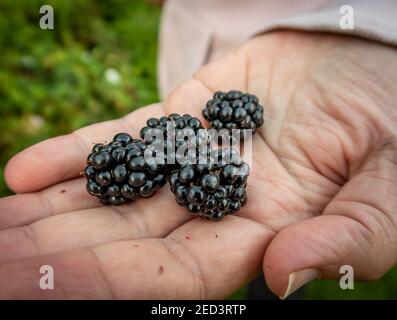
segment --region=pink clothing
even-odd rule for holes
[[[202,65],[233,48],[240,45],[255,34],[282,28],[325,31],[348,34],[384,42],[393,45],[397,45],[397,0],[383,0],[379,1],[369,0],[239,0],[166,0],[164,8],[161,25],[158,70],[158,79],[160,91],[162,98],[173,89],[176,85],[192,76],[198,69]],[[354,29],[342,29],[338,24],[343,14],[339,9],[344,5],[350,5],[354,11]]]

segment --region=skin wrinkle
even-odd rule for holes
[[[326,207],[324,211],[324,215],[334,215],[347,217],[358,222],[364,227],[371,233],[373,238],[376,238],[385,231],[382,225],[378,219],[376,219],[376,215],[372,214],[365,209],[365,207],[373,210],[370,211],[376,210],[384,216],[384,214],[382,211],[375,208],[369,204],[365,204],[362,199],[358,200],[340,199],[334,199],[333,203]],[[366,213],[362,216],[356,209],[351,206],[353,204],[360,208],[361,212]],[[344,208],[343,215],[341,215],[339,208]],[[373,222],[377,222],[376,226]],[[366,221],[370,219],[373,221]],[[335,209],[338,208],[338,210]]]
[[[374,141],[378,141],[380,137],[382,137],[386,130],[384,119],[378,111],[379,109],[378,105],[374,103],[370,95],[361,88],[360,88],[358,84],[353,84],[350,79],[341,79],[338,83],[340,87],[347,87],[340,90],[344,94],[336,94],[335,98],[348,108],[352,110],[357,117],[363,121],[355,121],[354,123],[348,122],[349,127],[355,132],[371,133],[368,137],[375,137]],[[339,111],[339,109],[333,109]]]
[[[20,229],[22,230],[24,235],[28,241],[32,246],[33,250],[34,251],[32,255],[37,255],[41,254],[42,250],[40,248],[39,244],[37,240],[37,235],[33,225],[28,225],[24,226]]]
[[[288,185],[284,184],[284,188],[285,186],[291,192],[299,197],[308,208],[306,209],[310,217],[311,216],[318,215],[319,213],[316,209],[316,208],[309,204],[309,203],[305,195],[301,195],[297,193],[296,194],[296,190],[291,189]],[[304,190],[305,189],[299,180],[295,177],[291,176],[290,171],[289,169],[285,168],[285,165],[283,165],[280,160],[279,162],[280,164],[288,175],[295,183],[301,187],[300,190]],[[275,184],[273,180],[268,178],[266,181],[272,183],[276,188],[277,189],[281,189],[281,187],[277,184]],[[269,192],[268,197],[276,203],[278,202],[273,200],[275,199],[270,198],[271,192],[270,194]],[[279,161],[281,157],[279,154],[278,159]],[[296,215],[294,215],[294,220],[296,219]],[[268,145],[269,149],[271,149],[272,148]]]
[[[52,216],[54,213],[55,212],[50,200],[47,196],[45,192],[45,190],[41,190],[40,192],[36,193],[37,198],[39,199],[45,209],[45,214],[44,212],[43,216]]]
[[[300,164],[303,166],[308,169],[310,169],[314,173],[320,173],[322,177],[326,178],[328,181],[328,178],[322,174],[317,165],[316,165],[308,154],[307,151],[302,148],[297,147],[294,150],[304,157],[308,162],[310,166],[305,166],[304,164]],[[291,142],[296,144],[294,145],[299,145],[300,143],[299,138],[293,134],[288,137]],[[292,161],[301,162],[297,159],[294,159],[291,157],[287,157]],[[291,171],[294,175],[292,168],[289,166],[291,169]],[[290,145],[289,141],[286,145]],[[286,159],[285,156],[284,159]]]
[[[118,216],[123,216],[122,218],[126,220],[130,224],[135,225],[137,229],[139,229],[135,219],[133,218],[136,214],[140,216],[146,216],[147,211],[140,201],[134,201],[126,205],[121,207],[113,206],[108,209],[115,211]],[[142,224],[139,224],[140,227],[144,226],[143,229],[147,231],[141,233],[141,238],[146,237],[152,237],[155,232],[150,230],[147,219],[141,219]],[[186,219],[181,220],[181,222],[176,226],[180,226],[184,224],[188,221],[194,218],[186,215]],[[161,234],[161,236],[167,236],[173,230]],[[157,192],[169,192],[163,189]],[[170,199],[171,202],[174,199]]]
[[[337,128],[339,133],[340,136],[337,136],[334,131],[338,131],[336,130],[328,130],[328,133],[333,135],[337,140],[340,144],[340,147],[342,151],[344,172],[344,176],[346,177],[346,180],[348,180],[350,176],[349,167],[350,160],[348,158],[348,153],[347,151],[352,145],[348,139],[349,135],[348,131],[349,127],[343,126],[343,123],[340,122],[338,118],[335,117],[322,107],[323,104],[328,105],[332,105],[332,101],[328,97],[327,95],[323,95],[324,102],[320,101],[316,95],[309,94],[310,98],[313,102],[313,106],[316,106],[316,110],[321,107],[322,111],[321,115],[326,117],[326,120],[320,117],[314,112],[310,112],[310,117],[315,118],[313,119],[325,123],[329,123],[333,126]],[[314,79],[308,86],[308,91],[318,92],[322,92],[322,86]],[[342,138],[346,138],[347,142]],[[309,88],[314,87],[314,90]],[[324,126],[322,129],[326,130]],[[350,145],[347,144],[350,143]]]
[[[316,214],[310,208],[306,208],[307,204],[303,202],[302,205],[302,210],[297,210],[293,208],[288,209],[288,205],[285,204],[270,192],[266,197],[266,200],[271,202],[277,207],[281,209],[281,212],[276,210],[271,216],[269,212],[264,211],[262,216],[258,217],[254,216],[250,218],[261,223],[265,226],[270,229],[274,232],[278,232],[289,222],[296,222],[302,219],[310,218]],[[236,214],[239,216],[244,213],[246,209],[243,208],[241,213]],[[277,189],[281,187],[279,187],[272,183]],[[290,219],[285,215],[289,215]],[[280,225],[280,220],[282,222]]]
[[[396,157],[394,156],[395,142],[392,140],[387,140],[388,142],[383,143],[379,145],[379,147],[370,154],[359,176],[363,176],[366,180],[371,179],[379,180],[387,184],[387,188],[389,191],[393,185],[395,187],[397,180],[392,181],[393,174],[388,174],[394,172],[396,164]],[[397,219],[396,222],[393,218],[393,213],[387,208],[381,208],[381,205],[385,204],[385,202],[381,202],[378,206],[373,200],[371,203],[364,199],[360,199],[363,203],[372,206],[385,216],[391,224],[397,231]],[[387,159],[386,154],[393,154],[392,165],[390,168],[385,168],[384,163]],[[377,173],[375,174],[368,174],[370,173]],[[366,168],[367,165],[370,168]],[[384,178],[382,175],[383,172]]]
[[[360,206],[360,209],[367,214],[362,217],[373,218],[381,228],[378,228],[382,235],[384,232],[390,240],[392,237],[388,229],[389,224],[385,223],[384,217],[395,229],[394,232],[397,230],[396,224],[384,210],[383,208],[382,208],[374,202],[370,202],[364,199],[357,200],[342,200],[345,202],[355,203]],[[372,222],[367,222],[368,229],[372,226]],[[352,214],[357,215],[353,212]],[[376,233],[376,230],[373,231]]]
[[[128,121],[126,118],[126,116],[120,118],[120,123],[123,128],[123,132],[130,133],[132,129],[130,126],[130,125]],[[134,129],[134,126],[133,127]]]
[[[349,123],[350,127],[354,130],[359,134],[367,134],[367,138],[369,138],[367,143],[369,144],[371,143],[376,144],[385,132],[384,127],[380,122],[383,122],[382,119],[374,119],[374,117],[368,116],[366,113],[369,111],[366,109],[362,109],[358,104],[362,105],[359,101],[350,100],[351,97],[347,97],[341,95],[337,97],[344,105],[353,109],[357,115],[363,121],[357,121],[354,123]],[[366,105],[370,105],[367,102]],[[363,124],[361,127],[361,122]]]
[[[300,146],[301,142],[299,138],[294,134],[293,134],[288,137],[297,147],[293,150],[295,151],[302,155],[309,162],[309,166],[306,166],[297,159],[291,158],[293,157],[288,157],[292,162],[296,162],[300,165],[308,169],[312,170],[313,173],[318,175],[324,178],[325,182],[327,182],[339,187],[342,187],[345,182],[344,180],[343,183],[338,183],[334,181],[321,170],[320,169],[319,165],[322,164],[326,166],[329,164],[318,161],[318,165],[317,165],[315,160],[310,156],[308,152],[304,146]],[[319,144],[320,145],[316,145],[317,148],[324,150],[324,147]],[[288,141],[287,145],[291,145]],[[336,173],[340,176],[342,174],[338,173]]]
[[[260,227],[264,229],[272,234],[273,237],[278,231],[273,229],[271,226],[261,222],[254,219],[247,218],[247,217],[236,214],[235,217],[237,217],[242,220],[247,221],[251,222],[249,223],[254,223],[258,225]]]
[[[291,163],[291,169],[296,168],[296,177],[299,179],[307,179],[304,182],[304,187],[307,192],[313,192],[312,197],[324,197],[328,199],[326,200],[332,199],[336,191],[340,189],[340,186],[336,185],[337,184],[325,185],[315,180],[322,179],[324,178],[320,175],[314,176],[312,168],[309,168],[297,162]],[[319,204],[316,204],[314,200],[311,202],[314,207],[319,206]],[[311,186],[315,187],[320,190],[315,192]],[[308,172],[304,171],[307,170]],[[310,174],[310,179],[309,177]]]
[[[118,298],[118,296],[114,290],[113,289],[111,283],[106,275],[106,274],[102,266],[102,264],[95,250],[95,248],[87,248],[87,252],[93,257],[94,261],[94,265],[98,271],[100,278],[99,280],[102,280],[103,284],[103,285],[106,289],[104,290],[109,293],[109,298],[110,300],[114,300]]]
[[[280,201],[276,200],[275,197],[272,197],[272,193],[269,193],[268,198],[274,202],[280,207],[285,210],[283,211],[287,213],[288,213],[294,217],[296,220],[296,217],[292,210],[286,210],[286,205],[281,204]],[[289,192],[297,196],[302,200],[302,203],[303,207],[309,207],[309,208],[304,211],[306,211],[310,212],[310,207],[305,200],[304,198],[297,194],[296,193],[294,190],[290,189],[287,185],[283,185]],[[270,182],[276,187],[276,190],[281,190],[283,189],[279,186],[281,185],[275,184],[274,182]]]
[[[312,169],[302,165],[298,162],[293,162],[289,164],[291,172],[296,178],[302,180],[302,187],[306,193],[306,200],[309,205],[314,208],[321,211],[324,209],[324,205],[330,201],[340,189],[342,186],[335,184],[330,180],[327,179],[323,176],[316,172]],[[305,172],[306,169],[309,172]]]
[[[164,237],[166,238],[176,229],[177,229],[185,224],[190,221],[194,219],[196,219],[198,218],[193,216],[189,215],[191,216],[187,216],[185,221],[179,223],[175,229],[165,233]]]
[[[307,175],[303,171],[302,173],[302,169],[308,169],[304,167],[300,167],[300,164],[296,163],[290,165],[293,167],[301,168],[301,172],[296,171],[296,179],[307,179],[303,182],[303,187],[308,195],[308,199],[310,198],[308,205],[312,210],[313,214],[316,215],[320,214],[324,208],[324,203],[327,204],[334,197],[336,193],[341,187],[330,188],[329,186],[321,185],[318,182],[309,180]]]
[[[331,178],[327,176],[314,164],[315,162],[309,155],[307,152],[306,148],[306,144],[301,142],[301,140],[296,134],[295,136],[295,131],[288,137],[293,140],[298,148],[295,149],[299,150],[300,149],[305,154],[307,159],[311,162],[313,168],[315,168],[322,176],[328,180]],[[324,130],[325,131],[332,136],[336,138],[336,141],[340,142],[340,137],[336,134],[330,130],[327,129],[323,126],[316,125],[311,123],[310,124],[306,123],[301,123],[297,121],[291,121],[291,124],[299,126],[308,127],[312,127],[316,129]],[[342,172],[346,170],[341,169],[343,170],[338,170],[341,172],[335,172],[343,179],[343,183],[339,183],[339,186],[342,186],[347,179],[344,172]],[[319,144],[315,146],[319,148],[320,148],[330,154],[328,150],[323,146]],[[329,164],[325,163],[323,164],[329,166],[327,165]],[[321,165],[324,162],[320,162]],[[336,183],[335,181],[332,182]]]
[[[339,144],[343,154],[343,148],[341,140],[339,136],[335,132],[335,130],[327,129],[325,125],[320,126],[316,124],[311,123],[307,123],[296,121],[290,121],[290,123],[297,126],[301,126],[304,128],[309,128],[311,127],[325,131],[328,134],[336,138],[336,140]],[[339,173],[336,168],[332,168],[333,171],[343,179],[343,184],[348,178],[346,173],[347,169],[340,169],[341,172]],[[316,148],[320,148],[330,156],[330,158],[336,162],[338,162],[337,159],[333,159],[334,155],[321,144],[316,144]],[[312,117],[321,123],[327,124],[322,117],[321,119],[318,115],[310,114],[310,117]],[[292,136],[296,141],[298,146],[303,149],[305,148],[305,144],[302,144],[294,133]],[[312,163],[315,161],[310,157]],[[295,130],[298,132],[300,129]],[[335,124],[335,121],[332,122]],[[347,163],[346,166],[347,168]],[[330,177],[325,177],[328,178]]]
[[[349,242],[355,243],[364,250],[370,243],[371,245],[374,241],[374,237],[373,239],[368,231],[364,226],[359,224],[359,222],[349,217],[346,218],[351,219],[353,224],[358,224],[358,227],[353,227],[347,222],[347,227],[352,231],[344,233],[344,236],[348,237],[352,240],[349,241],[338,243],[338,246],[333,254],[337,257],[339,256],[338,260],[343,262],[344,259],[350,259],[354,261],[354,256],[359,257],[359,253],[357,249],[356,252],[351,253]],[[357,242],[357,230],[358,232],[358,236],[362,238]],[[362,243],[361,240],[363,240],[367,243]]]
[[[396,224],[387,212],[379,205],[374,202],[370,202],[365,200],[361,200],[361,204],[365,207],[372,209],[374,209],[370,211],[375,211],[375,213],[370,216],[374,217],[383,228],[382,229],[386,235],[389,241],[387,242],[391,242],[392,239],[395,232],[396,232],[397,228]],[[390,225],[396,230],[388,230],[391,229],[387,227]],[[365,209],[362,210],[366,211]],[[387,219],[382,219],[385,218]]]
[[[204,274],[196,257],[188,250],[186,248],[182,241],[177,239],[171,235],[170,235],[163,239],[158,239],[161,243],[167,250],[174,259],[191,275],[195,283],[199,285],[196,287],[199,293],[192,296],[197,296],[199,300],[207,300],[209,295],[208,293]],[[183,253],[184,257],[180,256],[181,248]],[[190,259],[185,259],[187,257]],[[177,247],[178,249],[174,248]]]
[[[365,173],[367,177],[375,180],[379,180],[382,182],[386,182],[390,185],[393,183],[397,183],[397,181],[396,180],[392,181],[388,178],[382,177],[377,174],[376,175],[377,169],[365,169],[361,171],[361,173]],[[389,186],[388,191],[391,191],[391,186]],[[370,174],[373,173],[374,173],[375,171],[375,174]]]
[[[316,254],[320,257],[319,260],[324,260],[329,256],[333,256],[335,260],[341,260],[339,259],[344,257],[347,255],[342,250],[347,248],[342,246],[338,243],[334,243],[330,246],[324,247],[324,252],[316,252]],[[312,230],[309,231],[313,234],[311,238],[313,243],[313,247],[315,248],[317,247],[317,243],[326,243],[329,241],[328,240],[327,236],[320,234],[322,233],[315,232]],[[331,254],[327,253],[331,250]]]
[[[138,110],[142,110],[143,109],[139,109],[124,116],[122,121],[126,123],[124,124],[129,128],[135,129],[139,130],[139,129],[136,124],[137,120],[136,117],[136,113]],[[151,109],[158,109],[156,114],[154,114],[154,110],[152,111],[151,112],[151,116],[161,117],[162,116],[166,115],[164,104],[160,102],[146,106],[145,108]]]
[[[364,252],[373,258],[368,261],[372,264],[368,266],[364,269],[363,267],[363,271],[367,273],[366,275],[369,279],[367,280],[377,280],[384,274],[379,272],[384,267],[380,261],[379,257],[379,253],[380,253],[378,249],[374,250],[373,243],[379,243],[378,247],[381,248],[386,247],[385,243],[374,234],[365,227],[360,221],[349,216],[342,216],[351,220],[353,223],[359,226],[353,230],[358,230],[360,235],[364,241],[367,241],[365,246],[361,241],[357,241],[357,239],[352,239],[361,246],[363,251],[367,248],[371,250]],[[359,254],[361,253],[357,250],[352,253],[352,257],[358,257],[357,260],[362,260]]]
[[[285,187],[291,192],[296,195],[306,204],[307,204],[306,198],[305,197],[301,195],[296,193],[296,190],[291,189],[287,184],[284,184],[284,188]],[[266,182],[273,184],[276,188],[277,189],[281,189],[279,185],[274,183],[273,179],[270,177],[266,177]],[[288,170],[284,168],[285,172],[291,177],[289,172]],[[277,203],[275,200],[270,198],[270,195],[272,194],[268,194],[268,197],[273,201],[276,203]],[[272,153],[271,147],[268,144],[267,146]],[[280,161],[279,164],[283,167],[282,163]],[[291,212],[290,211],[286,211],[286,212],[291,214]],[[285,206],[281,206],[282,209]],[[261,137],[263,136],[261,135],[260,135]],[[296,218],[295,215],[294,218]],[[279,156],[278,158],[280,158]],[[281,180],[283,180],[282,178]],[[297,182],[296,180],[295,182]],[[278,205],[279,207],[279,204]]]
[[[269,194],[268,199],[270,200],[278,207],[282,209],[283,213],[283,214],[287,214],[294,219],[291,220],[295,221],[299,221],[299,219],[297,217],[297,212],[293,212],[290,210],[289,210],[287,206],[282,203],[283,202],[278,200],[274,197],[271,197]],[[279,231],[279,230],[272,228],[275,232]]]
[[[306,245],[309,245],[308,252],[312,251],[316,252],[316,255],[319,256],[318,260],[328,260],[329,255],[330,256],[334,257],[333,260],[338,261],[343,261],[347,259],[352,260],[350,255],[351,253],[346,245],[347,241],[345,242],[339,242],[329,243],[329,234],[323,234],[314,229],[307,225],[306,227],[302,227],[302,231],[311,233],[311,237],[310,237],[313,247],[314,248],[310,249],[310,243]],[[350,217],[345,216],[337,216],[341,219],[346,219],[346,223],[345,226],[350,229],[357,231],[357,229],[351,227],[350,223],[358,224],[359,235],[363,237],[367,244],[372,244],[374,240],[376,235],[370,233],[368,229],[362,224],[354,219]],[[363,246],[362,242],[357,240],[353,236],[354,232],[345,232],[339,236],[346,236],[351,238],[352,243],[358,244],[359,246]],[[318,243],[323,244],[322,249],[325,251],[318,251]],[[317,265],[312,265],[311,267],[320,267]],[[331,251],[331,255],[326,251]],[[340,266],[339,264],[338,270]]]
[[[339,108],[324,108],[325,105],[333,105],[337,106],[341,104],[338,101],[338,95],[331,94],[327,92],[322,94],[322,98],[325,102],[324,104],[318,103],[317,105],[321,107],[322,111],[331,119],[335,119],[332,125],[337,125],[341,130],[341,146],[343,151],[343,155],[346,171],[347,169],[346,177],[348,179],[358,172],[361,165],[358,160],[358,157],[357,154],[362,154],[362,151],[358,149],[361,145],[357,136],[357,130],[352,128],[351,123],[346,120],[345,118],[340,116],[341,113]],[[315,86],[317,91],[321,91],[322,89],[320,84],[317,84],[316,79],[310,84]],[[341,114],[344,115],[344,112]],[[349,117],[349,121],[351,120]]]
[[[369,155],[368,160],[368,161],[372,160],[377,161],[378,165],[384,165],[384,161],[388,161],[391,163],[391,167],[387,168],[390,169],[392,173],[394,169],[397,165],[397,139],[393,137],[387,137],[380,141],[380,142],[375,150]]]
[[[275,154],[279,155],[275,157],[279,159],[277,159],[279,163],[283,168],[285,172],[289,174],[289,169],[285,164],[282,160],[281,162],[282,157],[280,154],[280,152],[275,152],[275,151],[271,145],[266,142],[266,139],[263,134],[262,131],[258,131],[259,134],[262,139],[267,146],[269,148],[273,155],[277,155]],[[300,181],[294,179],[295,182],[302,187]]]
[[[65,182],[62,182],[54,186],[36,193],[29,193],[25,196],[32,196],[37,198],[42,205],[43,210],[41,210],[40,216],[36,216],[29,218],[28,216],[24,216],[25,220],[24,220],[23,224],[13,225],[15,227],[20,226],[24,224],[30,224],[40,219],[48,218],[52,216],[64,213],[66,213],[58,208],[59,206],[52,202],[53,200],[53,195],[54,191],[64,186]],[[91,196],[86,193],[77,192],[73,189],[71,190],[69,189],[68,197],[74,196],[76,198],[80,199],[88,200],[92,202],[91,208],[100,207],[100,205],[97,201],[93,201]],[[83,183],[83,178],[74,179],[74,181],[79,180]],[[9,197],[15,197],[14,195]],[[0,231],[2,230],[0,225]]]
[[[79,136],[74,133],[76,132],[74,132],[69,135],[74,140],[77,147],[83,155],[87,153],[86,147],[84,143]],[[79,174],[78,170],[73,169],[70,171],[64,172],[62,178],[61,177],[60,181],[66,181],[72,178],[74,178],[78,176]],[[67,136],[62,136],[65,137]]]
[[[359,64],[359,60],[353,58],[349,60],[348,67],[354,67],[361,72],[365,73],[365,76],[359,79],[366,84],[360,87],[358,85],[357,88],[362,93],[365,98],[372,102],[372,105],[377,107],[373,109],[376,110],[383,107],[383,105],[393,105],[393,100],[389,93],[390,92],[384,89],[387,88],[387,82],[384,82],[382,78],[373,76],[376,75],[372,72],[371,72],[364,66]],[[363,91],[362,88],[365,88],[371,89]],[[373,94],[368,94],[368,91],[372,93]],[[356,73],[354,69],[353,73]],[[393,126],[390,127],[393,128]]]
[[[199,83],[205,88],[212,94],[216,92],[216,90],[212,88],[207,84],[200,78],[200,74],[198,73],[196,73],[193,78],[193,80],[195,80]]]
[[[134,226],[138,230],[140,235],[138,238],[143,238],[147,237],[152,238],[154,234],[158,233],[158,231],[150,230],[147,219],[138,219],[142,222],[138,225],[135,215],[139,215],[141,217],[145,216],[146,211],[144,207],[140,203],[140,201],[134,201],[123,207],[119,207],[115,206],[111,207],[117,214],[127,221],[130,225]],[[192,218],[188,216],[183,220],[177,225],[179,226],[183,225]],[[167,236],[173,230],[163,233],[162,231],[160,236]],[[141,229],[145,230],[143,233]],[[130,214],[134,212],[136,214]],[[158,192],[162,192],[162,190]]]
[[[135,215],[131,215],[127,214],[121,210],[116,206],[112,206],[112,209],[116,216],[125,221],[126,221],[128,226],[132,227],[136,235],[133,233],[131,234],[134,234],[134,238],[142,238],[146,237],[151,234],[150,233],[147,228],[145,223],[138,223]],[[145,219],[138,219],[141,221],[145,222]],[[134,211],[138,213],[140,212],[138,211]],[[136,205],[135,203],[134,206]]]
[[[79,131],[80,130],[77,130],[73,132],[69,135],[75,140],[76,144],[80,150],[81,154],[86,154],[90,151],[89,150],[88,146],[85,140],[80,136]]]
[[[306,168],[313,171],[313,167],[318,170],[317,171],[312,173],[317,173],[323,178],[325,182],[329,182],[333,187],[338,188],[342,187],[345,183],[347,181],[339,172],[335,171],[333,167],[327,163],[319,163],[319,165],[317,166],[313,166],[312,168],[308,167]],[[332,157],[328,150],[323,147],[324,146],[319,145],[315,147],[317,147],[323,152],[329,155],[331,160],[333,158]],[[311,158],[311,157],[308,152],[310,152],[305,148],[301,148],[302,152],[303,153],[305,157]],[[327,168],[325,169],[320,170],[320,164],[323,168]],[[336,181],[336,177],[338,177],[340,181]],[[327,171],[327,170],[331,171],[328,173],[323,171]],[[315,163],[311,160],[310,162],[314,164]]]

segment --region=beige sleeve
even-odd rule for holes
[[[269,21],[260,32],[264,32],[277,29],[289,28],[303,30],[318,31],[322,31],[352,35],[386,43],[392,45],[397,46],[397,0],[382,0],[378,1],[370,0],[335,0],[333,1],[328,1],[325,5],[310,11],[273,21]],[[340,22],[345,21],[347,15],[352,16],[352,29],[341,28]],[[346,9],[353,13],[351,15],[346,13],[343,9],[344,6],[350,6]]]
[[[159,45],[158,72],[158,84],[162,98],[179,83],[193,76],[199,67],[235,47],[240,45],[249,38],[257,34],[278,29],[286,29],[311,30],[347,34],[397,46],[397,0],[263,0],[167,0],[164,7],[161,25]],[[347,14],[353,24],[353,29],[343,29],[340,24],[346,22]],[[352,9],[353,16],[340,8],[347,5]]]

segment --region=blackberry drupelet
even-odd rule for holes
[[[202,137],[199,133],[199,129],[204,129],[199,119],[187,114],[181,116],[181,115],[175,113],[168,116],[164,116],[160,118],[151,118],[147,120],[147,125],[140,130],[140,135],[146,144],[155,146],[167,156],[168,153],[168,160],[173,159],[174,164],[170,161],[167,161],[167,168],[168,172],[177,169],[180,165],[188,159],[188,146],[190,142],[197,150],[201,140],[207,137]],[[163,140],[158,140],[161,136]],[[163,141],[165,144],[159,144]],[[177,152],[181,151],[185,152]]]
[[[166,176],[164,172],[165,164],[159,164],[154,161],[146,162],[144,156],[147,145],[142,141],[138,139],[134,139],[129,135],[125,133],[120,133],[115,136],[110,144],[97,144],[93,147],[92,151],[87,160],[87,166],[84,171],[84,175],[87,180],[86,188],[90,194],[99,198],[100,202],[106,205],[121,205],[132,201],[140,197],[149,197],[166,183]]]
[[[202,112],[205,119],[210,122],[210,127],[217,130],[226,129],[231,132],[234,129],[251,129],[255,133],[256,129],[262,125],[264,121],[263,118],[263,106],[259,104],[258,98],[254,95],[235,90],[232,90],[228,92],[216,92],[211,100],[208,101],[205,108]],[[243,137],[244,132],[241,132],[240,137]]]
[[[242,160],[237,151],[231,148],[212,150],[208,163],[186,164],[182,165],[179,169],[172,172],[168,178],[171,190],[175,194],[176,201],[179,205],[187,207],[190,212],[203,218],[214,220],[219,220],[227,215],[232,214],[240,209],[247,202],[246,185],[250,170],[249,166]]]

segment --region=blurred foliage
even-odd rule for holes
[[[160,7],[147,4],[143,1],[95,1],[91,0],[77,1],[45,1],[54,8],[55,24],[53,30],[42,30],[39,26],[40,14],[39,9],[43,2],[34,0],[0,0],[0,126],[2,133],[0,137],[0,195],[5,195],[9,193],[3,181],[3,169],[6,162],[11,156],[27,146],[49,137],[65,133],[88,124],[123,115],[143,105],[154,102],[158,99],[156,85],[156,64],[157,36]]]
[[[4,183],[3,172],[6,161],[13,155],[24,148],[38,141],[74,130],[85,125],[124,115],[140,106],[157,101],[156,76],[156,64],[157,36],[160,8],[149,4],[142,0],[127,1],[123,0],[103,1],[85,0],[62,1],[46,0],[45,4],[53,6],[55,13],[55,30],[40,30],[39,25],[39,9],[43,2],[36,0],[0,0],[0,129],[0,197],[10,193]],[[397,270],[389,272],[381,281],[365,284],[355,284],[355,290],[341,290],[337,281],[316,281],[306,287],[306,298],[317,299],[397,298]],[[242,289],[234,294],[231,299],[245,298],[246,289]]]
[[[360,282],[354,282],[354,289],[350,290],[348,289],[344,290],[340,289],[339,281],[319,280],[313,282],[306,286],[305,299],[316,299],[320,300],[325,299],[364,299],[368,300],[373,299],[379,300],[380,299],[397,299],[397,268],[395,267],[385,275],[382,279],[377,281],[364,283]]]

